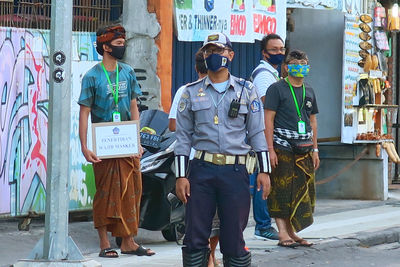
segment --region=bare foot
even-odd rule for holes
[[[279,241],[283,241],[292,240],[294,239],[287,233],[283,233],[279,232],[278,237],[279,235]]]
[[[214,267],[214,259],[212,255],[210,255],[208,263],[208,267]]]
[[[104,241],[100,241],[100,249],[103,250],[111,247],[110,244],[109,240],[102,240]]]
[[[311,243],[304,239],[298,236],[294,233],[292,233],[291,232],[290,237],[301,246],[303,246],[308,247],[313,245],[313,243]]]
[[[139,246],[133,239],[132,237],[123,237],[122,240],[121,247],[121,251],[131,251],[136,250]]]

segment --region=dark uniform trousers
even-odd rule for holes
[[[243,232],[247,224],[248,220],[250,205],[249,178],[245,165],[234,164],[230,165],[217,165],[198,159],[194,159],[191,163],[190,169],[188,177],[190,182],[190,195],[186,208],[186,234],[184,240],[184,245],[188,252],[207,248],[209,245],[209,239],[211,231],[213,218],[218,206],[218,213],[220,220],[220,245],[221,251],[225,256],[234,257],[241,257],[249,253],[245,249],[245,243],[243,237]]]

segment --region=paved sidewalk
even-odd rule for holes
[[[390,192],[388,201],[333,200],[318,199],[313,225],[302,231],[299,235],[315,243],[316,248],[327,246],[353,246],[362,245],[367,246],[398,241],[400,233],[400,190]],[[166,242],[160,232],[152,232],[141,229],[136,240],[145,246],[155,250],[157,254],[151,257],[143,257],[123,255],[116,259],[98,258],[98,241],[97,234],[93,227],[92,222],[76,222],[69,225],[70,234],[84,255],[86,259],[92,259],[107,267],[141,266],[145,267],[156,266],[181,266],[181,249],[173,242]],[[26,232],[16,231],[16,222],[0,221],[0,266],[9,266],[16,261],[27,257],[39,238],[43,236],[43,222],[33,222],[30,231]],[[250,215],[249,225],[244,233],[246,244],[253,253],[253,266],[264,266],[268,263],[268,259],[290,257],[303,253],[307,248],[288,249],[276,246],[277,241],[262,241],[254,238],[254,221]],[[217,252],[217,257],[221,259],[222,255]]]

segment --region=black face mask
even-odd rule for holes
[[[111,45],[108,45],[112,50],[109,54],[115,58],[121,60],[123,58],[126,48],[126,46],[125,45],[121,46],[116,46],[109,44]]]

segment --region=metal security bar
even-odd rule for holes
[[[14,16],[14,27],[24,28],[45,29],[50,29],[50,16],[51,0],[28,0],[23,1],[18,1],[17,5],[17,9],[16,16]]]
[[[51,0],[0,0],[0,26],[39,29],[50,29],[51,13]],[[87,31],[92,32],[96,31],[98,27],[113,24],[117,22],[122,12],[122,4],[123,0],[73,0],[73,31]]]
[[[13,8],[13,0],[0,0],[0,19],[3,25],[8,27],[12,26],[13,16],[12,18]]]

